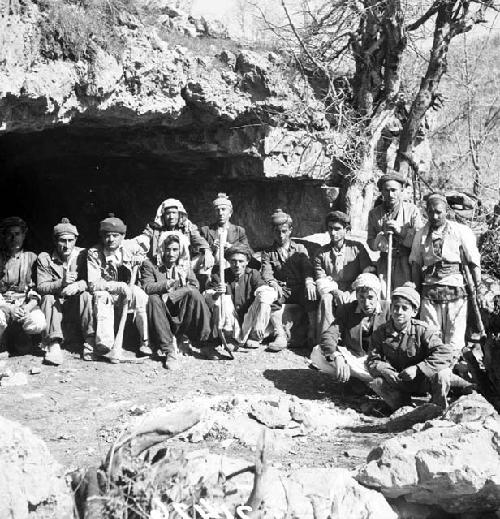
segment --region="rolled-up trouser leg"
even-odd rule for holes
[[[62,342],[63,338],[62,322],[63,316],[63,306],[59,298],[57,298],[53,295],[46,295],[42,297],[41,305],[41,309],[44,315],[47,324],[46,328],[42,334],[43,343],[46,345],[54,341],[58,341]]]
[[[169,310],[171,315],[175,315],[176,319],[179,324],[177,333],[181,333],[186,335],[192,343],[203,342],[207,340],[210,334],[210,320],[211,318],[210,311],[203,297],[198,290],[193,290],[189,288],[183,288],[184,294],[174,303],[168,299],[166,305]]]
[[[100,346],[104,346],[108,351],[112,349],[114,344],[114,301],[111,295],[106,291],[95,291],[93,299],[93,311],[95,318],[95,343],[97,348]]]
[[[22,321],[22,330],[28,335],[34,335],[41,334],[45,330],[47,325],[44,314],[39,307],[35,307]]]
[[[371,389],[385,401],[392,410],[396,410],[411,403],[410,394],[404,391],[398,386],[393,386],[386,382],[383,378],[380,377],[375,379],[368,384]]]
[[[372,375],[368,371],[366,366],[366,362],[368,357],[367,355],[357,357],[350,352],[346,347],[339,346],[338,349],[339,353],[341,353],[350,369],[350,373],[351,377],[362,381],[366,383],[370,383],[373,379]]]
[[[175,353],[174,334],[171,325],[171,318],[168,310],[161,296],[157,294],[149,295],[147,307],[147,311],[148,323],[150,327],[151,339],[155,346],[165,353]]]
[[[148,302],[148,296],[139,286],[132,286],[132,298],[129,304],[129,309],[134,310],[135,314],[135,322],[139,335],[141,344],[148,342],[148,323],[146,310]]]

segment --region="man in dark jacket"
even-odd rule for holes
[[[394,410],[411,403],[411,395],[431,393],[432,402],[443,407],[447,407],[447,396],[451,383],[451,369],[454,357],[452,345],[443,343],[437,331],[415,317],[420,306],[420,295],[409,283],[397,288],[392,293],[391,319],[373,333],[367,363],[368,370],[375,379],[369,386]]]
[[[388,302],[380,300],[381,286],[379,279],[372,273],[363,273],[352,283],[356,293],[356,300],[342,305],[338,308],[335,320],[326,331],[322,334],[319,347],[325,359],[333,369],[329,371],[337,382],[345,383],[352,377],[369,383],[373,380],[366,368],[366,363],[371,335],[390,318],[390,306]],[[312,358],[314,364],[314,352]]]
[[[42,335],[44,345],[46,349],[45,362],[49,364],[60,365],[63,361],[61,346],[65,338],[63,331],[71,331],[71,328],[63,325],[73,325],[73,329],[78,328],[84,341],[83,356],[92,354],[94,348],[87,342],[94,334],[92,306],[92,298],[87,289],[87,255],[86,250],[75,246],[78,235],[77,228],[70,223],[68,219],[64,218],[54,228],[53,232],[55,249],[52,253],[42,252],[37,258],[37,291],[42,296],[41,307],[47,323],[47,328]]]
[[[287,347],[287,339],[282,322],[283,310],[283,305],[287,303],[300,305],[309,315],[309,337],[312,341],[315,335],[315,315],[316,287],[313,279],[314,270],[306,248],[301,244],[295,243],[291,238],[293,229],[291,216],[277,208],[271,217],[275,239],[273,245],[262,253],[262,265],[261,272],[263,280],[270,286],[276,289],[278,293],[278,297],[272,305],[271,322],[273,327],[274,339],[268,346],[269,351],[279,351]]]
[[[163,242],[163,263],[158,268],[150,260],[146,260],[141,267],[141,281],[143,289],[149,297],[147,307],[148,319],[152,341],[157,347],[159,351],[159,356],[165,358],[165,368],[172,370],[178,369],[176,340],[175,335],[185,334],[193,344],[206,341],[210,332],[210,312],[203,297],[199,291],[199,284],[191,269],[187,271],[183,268],[179,268],[180,242],[179,235],[168,235]]]

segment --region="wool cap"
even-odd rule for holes
[[[125,234],[127,228],[123,221],[119,218],[115,217],[114,213],[109,213],[107,218],[101,221],[99,229],[100,232],[113,232],[123,234]]]
[[[392,293],[392,298],[401,297],[409,301],[417,310],[420,306],[420,295],[415,289],[415,284],[411,282],[406,282],[401,286],[394,289]]]
[[[338,222],[345,226],[351,225],[350,224],[350,220],[349,216],[345,213],[340,211],[332,211],[327,214],[325,218],[325,222],[326,226],[329,222]]]
[[[426,199],[426,203],[428,204],[432,201],[439,201],[444,202],[447,206],[448,202],[446,197],[443,193],[437,192],[433,192],[428,195]]]
[[[218,193],[217,197],[213,202],[213,206],[216,208],[222,206],[230,207],[232,210],[232,203],[228,196],[224,193]]]
[[[382,190],[384,184],[389,181],[395,181],[399,183],[404,187],[408,186],[408,181],[406,177],[403,175],[399,173],[395,172],[391,172],[383,175],[379,178],[377,182],[377,186],[379,190]]]
[[[3,232],[7,229],[11,227],[17,226],[22,228],[24,232],[26,232],[28,227],[27,226],[26,222],[21,218],[17,216],[12,216],[4,219],[0,222],[0,231]]]
[[[375,275],[370,273],[361,273],[352,284],[352,288],[355,290],[360,289],[370,289],[374,291],[380,297],[381,290],[381,286],[379,278]]]
[[[75,236],[75,237],[79,236],[76,226],[71,224],[68,218],[62,218],[60,222],[53,228],[53,234],[56,238],[59,236],[66,234],[71,234]]]
[[[275,210],[271,216],[271,221],[273,225],[279,225],[287,223],[291,225],[292,224],[292,220],[291,216],[280,209],[279,208]]]
[[[230,258],[235,254],[242,254],[246,256],[249,261],[252,257],[252,254],[250,249],[247,247],[243,245],[234,245],[225,251],[225,259],[229,261]]]

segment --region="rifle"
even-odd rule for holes
[[[223,312],[222,308],[224,295],[221,293],[218,309],[219,309],[218,332],[222,345],[224,349],[228,354],[231,360],[234,360],[234,356],[232,351],[229,347],[223,330],[223,325],[222,316]],[[219,235],[219,247],[218,251],[219,261],[219,278],[221,284],[225,284],[224,265],[225,257],[224,259],[225,242],[225,238],[222,232]]]
[[[480,336],[481,341],[486,338],[486,333],[482,319],[476,294],[475,285],[473,281],[472,276],[469,265],[462,248],[460,248],[460,252],[462,263],[462,267],[466,288],[467,295],[469,300],[470,300],[474,316],[476,323]]]

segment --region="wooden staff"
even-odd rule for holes
[[[390,230],[388,233],[388,250],[387,265],[386,288],[386,300],[390,303],[391,299],[391,295],[392,273],[392,261],[393,239],[393,234]]]
[[[219,278],[221,284],[225,284],[225,271],[224,267],[225,261],[224,255],[225,247],[225,236],[223,232],[219,232],[219,247],[218,251],[219,267]],[[222,317],[223,313],[222,307],[224,302],[223,299],[226,294],[221,294],[220,297],[218,328],[219,337],[221,338],[222,345],[232,360],[234,360],[234,356],[231,350],[228,345],[223,329]]]
[[[486,333],[482,319],[477,297],[475,286],[470,269],[467,259],[462,248],[460,250],[462,265],[462,269],[465,282],[466,291],[471,304],[472,309],[474,316],[475,321],[480,335],[480,340],[484,340],[486,337]]]

